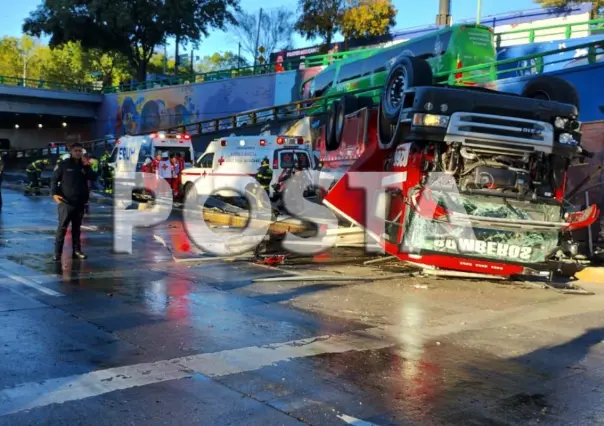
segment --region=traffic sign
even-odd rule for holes
[[[265,53],[266,50],[264,46],[260,46],[258,49],[258,50],[261,54]]]
[[[263,56],[259,56],[258,58],[258,62],[261,64],[262,64],[266,61],[265,60]]]

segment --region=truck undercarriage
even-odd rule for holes
[[[392,87],[401,79],[389,78],[379,105],[374,107],[346,97],[334,105],[324,137],[328,153],[341,146],[363,145],[362,153],[346,173],[327,193],[324,203],[341,216],[362,227],[389,253],[404,261],[444,269],[504,276],[527,275],[551,277],[554,272],[572,273],[581,268],[579,248],[571,232],[590,226],[598,218],[599,210],[594,204],[581,210],[565,201],[568,168],[591,154],[582,149],[577,97],[573,87],[565,81],[548,76],[539,76],[528,83],[522,96],[475,88],[413,86],[413,75],[425,70],[420,60],[405,58],[400,67],[394,66],[390,72],[402,72],[403,86]],[[355,187],[355,173],[383,173],[382,186],[378,194],[368,194]],[[377,206],[372,218],[368,216],[367,203]],[[366,129],[356,131],[364,118]],[[355,144],[346,138],[357,137]]]

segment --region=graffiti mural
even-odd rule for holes
[[[300,98],[298,91],[302,81],[315,75],[320,68],[308,69],[265,75],[235,78],[223,80],[139,91],[106,95],[100,108],[99,118],[96,132],[97,138],[108,134],[117,135],[137,133],[209,119],[226,116],[241,112],[295,101]]]

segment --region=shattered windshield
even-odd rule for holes
[[[487,229],[474,226],[469,226],[471,222],[462,220],[454,224],[427,219],[416,213],[411,208],[405,220],[405,236],[402,249],[406,252],[417,253],[424,251],[433,251],[443,253],[457,254],[498,260],[529,263],[545,261],[558,245],[559,234],[557,230],[549,231],[514,231],[499,229]],[[454,194],[433,192],[432,197],[437,204],[447,210],[483,218],[507,219],[516,223],[525,220],[555,222],[561,222],[561,207],[557,205],[538,204],[502,198]]]

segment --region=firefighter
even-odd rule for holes
[[[25,190],[25,195],[30,195],[32,192],[36,195],[40,195],[40,182],[41,174],[45,167],[50,166],[50,160],[46,159],[40,159],[42,160],[37,160],[30,164],[26,169],[27,176],[29,181],[28,185]]]
[[[58,157],[55,165],[57,165],[62,161],[70,157],[70,154],[68,153],[64,153]]]
[[[91,181],[91,189],[96,190],[98,189],[97,183],[98,183],[97,177],[99,172],[99,160],[94,155],[90,155],[89,158],[89,162],[91,169],[94,173],[95,180]]]
[[[261,162],[261,166],[259,167],[255,176],[256,180],[269,197],[270,199],[270,186],[272,179],[273,175],[273,171],[270,167],[269,159],[265,156]],[[261,193],[259,192],[254,195],[257,200],[260,207],[262,207],[261,197]]]
[[[100,165],[101,174],[103,182],[104,192],[108,194],[112,194],[113,178],[113,170],[109,164],[110,160],[110,155],[108,151],[106,151],[101,157],[99,165]]]

